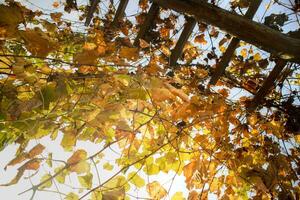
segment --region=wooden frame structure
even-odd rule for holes
[[[274,85],[280,74],[288,62],[293,62],[300,63],[300,39],[293,38],[254,21],[252,19],[261,4],[262,0],[251,0],[250,6],[244,16],[242,16],[235,14],[211,4],[206,1],[194,0],[152,0],[152,4],[148,12],[147,16],[136,37],[134,43],[135,46],[139,46],[139,40],[144,38],[147,33],[152,27],[161,7],[168,9],[170,9],[188,16],[182,32],[177,42],[175,47],[171,52],[169,65],[173,67],[177,64],[177,60],[181,56],[184,46],[198,21],[200,21],[217,27],[234,36],[213,73],[209,84],[214,85],[224,73],[240,41],[241,40],[254,45],[270,53],[275,57],[277,57],[276,65],[270,73],[261,87],[255,95],[248,107],[248,111],[251,112],[257,108]],[[124,16],[124,12],[129,0],[121,0],[112,24],[117,24],[120,19]],[[90,23],[94,11],[89,11],[87,18],[86,25]],[[89,9],[92,9],[94,4],[98,4],[101,0],[93,0],[92,4]]]

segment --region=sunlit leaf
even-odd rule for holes
[[[47,181],[39,187],[39,189],[50,188],[52,185],[52,176],[49,174],[44,175],[41,179],[40,182],[42,182]]]
[[[140,188],[144,186],[145,184],[145,183],[144,179],[134,172],[132,172],[128,174],[128,178],[132,184],[136,186],[138,188]]]
[[[80,183],[82,187],[90,189],[92,186],[93,174],[89,173],[89,174],[82,176],[78,176],[79,183]]]
[[[167,191],[161,186],[159,182],[155,181],[153,182],[152,182],[148,184],[147,185],[147,191],[150,197],[156,200],[162,199],[163,198],[167,195]]]

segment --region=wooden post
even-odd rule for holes
[[[113,25],[116,25],[123,16],[124,16],[126,7],[127,7],[129,0],[120,0],[120,2],[117,10],[113,21]]]
[[[139,39],[143,39],[148,30],[150,29],[154,22],[155,17],[159,14],[159,6],[155,3],[153,3],[150,8],[145,20],[142,26],[141,26],[137,36],[134,42],[134,43],[135,46],[139,46]]]
[[[196,24],[196,20],[192,18],[188,17],[184,26],[184,28],[177,42],[175,47],[172,51],[170,58],[170,66],[175,66],[179,57],[181,56],[184,47]]]
[[[217,63],[215,71],[210,80],[209,84],[213,84],[212,85],[216,84],[219,79],[225,71],[225,70],[229,63],[234,53],[234,52],[238,45],[240,41],[238,38],[232,38],[232,39],[228,47],[222,57],[219,63]],[[248,19],[252,19],[259,7],[262,1],[263,0],[252,0],[252,1],[249,8],[244,16]]]
[[[280,59],[276,61],[276,65],[275,66],[268,76],[263,84],[254,97],[250,103],[247,107],[247,110],[252,113],[263,100],[267,94],[271,91],[275,84],[276,79],[277,79],[282,71],[286,65],[287,62],[284,60]]]
[[[96,8],[100,1],[101,0],[91,0],[91,6],[90,4],[86,19],[85,24],[85,26],[89,26],[90,23],[93,17],[94,11],[95,13]]]
[[[300,39],[292,38],[285,34],[279,32],[259,23],[245,18],[226,10],[213,5],[204,1],[196,0],[152,0],[156,3],[165,8],[171,9],[181,13],[189,15],[193,17],[198,21],[202,21],[208,24],[215,26],[240,39],[250,44],[256,45],[256,46],[285,60],[300,63]]]

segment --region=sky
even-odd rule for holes
[[[20,195],[17,194],[31,187],[30,181],[37,184],[39,180],[49,169],[45,164],[39,171],[37,175],[30,180],[21,179],[18,184],[8,187],[0,187],[0,193],[5,199],[14,200],[19,200],[30,199],[31,192]],[[6,170],[4,170],[5,165],[13,158],[18,146],[13,144],[8,146],[2,151],[0,153],[0,184],[9,182],[15,175],[17,171],[17,167],[10,167]],[[58,138],[54,141],[47,137],[30,142],[27,149],[30,149],[34,146],[39,143],[43,144],[46,148],[46,152],[53,152],[53,158],[63,160],[67,160],[72,154],[71,152],[65,153],[60,144],[62,134],[59,134]],[[32,9],[38,9],[42,8],[49,12],[57,12],[62,11],[62,8],[54,9],[52,6],[53,0],[22,0],[20,1]],[[186,196],[187,192],[185,182],[185,178],[182,176],[176,176],[176,177],[170,191],[170,196],[166,199],[170,199],[171,195],[178,191],[182,191]],[[167,175],[162,173],[157,176],[149,177],[149,182],[156,180],[160,182],[165,188],[168,188],[172,182],[172,178],[175,174],[169,174]],[[85,149],[90,155],[99,150],[99,144],[96,144],[88,142],[78,142],[76,149]],[[116,153],[118,149],[116,146],[114,150],[107,151],[104,157],[98,165],[100,169],[103,163],[114,161],[119,155]],[[126,10],[126,15],[133,19],[138,10],[137,0],[130,0]],[[48,192],[39,192],[35,195],[35,199],[51,200],[60,199],[60,195]],[[257,21],[261,21],[262,17],[265,13],[265,7],[271,0],[264,0],[254,19]],[[100,172],[101,181],[108,179],[112,173],[118,171],[116,167],[113,171],[109,172],[101,169]],[[138,191],[132,188],[129,193],[140,197],[147,197],[147,194],[145,190]],[[77,21],[78,17],[79,16],[74,13],[63,15],[63,17],[72,20]],[[72,176],[69,183],[73,187],[79,187],[75,182],[76,177]],[[66,194],[70,189],[69,185],[58,189]],[[277,13],[284,12],[281,7],[275,7],[272,11]],[[87,4],[87,0],[78,0],[78,4]],[[295,25],[291,24],[285,30],[294,29]],[[82,24],[77,28],[81,31],[84,31],[84,26]],[[223,0],[221,5],[227,5],[228,0]],[[238,90],[233,92],[232,96],[239,92]],[[213,196],[210,196],[209,199],[217,199]],[[94,182],[97,182],[96,176],[94,176]],[[25,177],[31,175],[29,174],[25,173]],[[4,0],[0,0],[0,4],[4,2]],[[48,153],[44,153],[45,157]],[[103,8],[105,11],[105,6]],[[117,1],[115,1],[116,5]]]

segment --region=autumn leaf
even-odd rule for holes
[[[123,187],[115,190],[114,190],[106,192],[103,192],[102,195],[102,200],[121,200],[125,198],[125,191]]]
[[[50,52],[55,50],[58,44],[39,28],[34,28],[36,29],[28,29],[24,31],[19,31],[20,36],[22,37],[25,42],[26,46],[26,48],[33,54],[31,55],[43,57],[47,56]]]
[[[186,198],[183,197],[183,193],[181,192],[177,192],[172,196],[171,200],[183,200]]]
[[[192,162],[184,166],[183,171],[184,175],[186,179],[186,183],[189,185],[194,174],[196,169],[197,169],[198,165],[198,162],[196,161],[192,161]]]
[[[60,22],[61,20],[61,18],[63,14],[59,12],[55,13],[50,13],[50,16],[52,20],[56,22]]]
[[[15,158],[8,163],[5,167],[6,169],[9,166],[13,166],[27,159],[32,159],[36,156],[41,154],[45,148],[43,145],[39,144],[36,145],[36,146],[31,149],[28,153],[25,152],[20,154]]]
[[[79,199],[78,195],[72,192],[69,193],[69,195],[68,193],[64,199],[67,200],[79,200]]]
[[[87,152],[84,150],[80,149],[80,150],[75,151],[73,155],[67,160],[67,164],[71,165],[70,166],[70,170],[71,172],[75,172],[79,174],[87,172],[90,170],[90,166],[86,161],[87,156]]]
[[[40,182],[42,182],[47,181],[38,188],[41,189],[50,188],[52,185],[52,176],[49,174],[44,175],[41,179]]]
[[[148,43],[144,40],[143,39],[139,39],[139,44],[141,48],[146,48],[150,46],[149,43]]]
[[[33,158],[36,156],[41,154],[45,148],[42,144],[38,144],[32,148],[28,153],[28,158],[32,159]]]
[[[135,60],[139,58],[139,52],[137,48],[123,47],[121,47],[119,54],[121,58],[125,58],[129,60]]]
[[[128,178],[132,184],[136,186],[138,188],[140,188],[144,186],[145,184],[145,183],[144,179],[139,176],[139,175],[134,172],[132,172],[128,174]]]
[[[58,1],[56,1],[51,5],[55,8],[58,8],[60,4]]]
[[[93,174],[89,173],[86,175],[82,176],[78,176],[78,179],[81,186],[85,188],[90,189],[92,186]]]
[[[207,41],[205,39],[205,35],[203,34],[199,35],[197,35],[194,40],[195,43],[203,44],[203,45],[207,44]]]
[[[26,162],[26,163],[19,168],[18,169],[17,175],[8,183],[6,184],[1,184],[1,186],[11,186],[9,185],[17,184],[20,179],[23,175],[26,170],[35,170],[39,169],[40,165],[40,161],[36,160],[37,159],[33,159]]]
[[[147,187],[147,191],[150,197],[151,198],[152,198],[156,200],[162,199],[163,198],[167,195],[167,191],[161,186],[159,182],[155,181],[150,183],[145,187]]]
[[[103,169],[105,169],[109,171],[113,170],[113,165],[111,165],[111,164],[107,162],[107,164],[106,162],[103,166]]]

